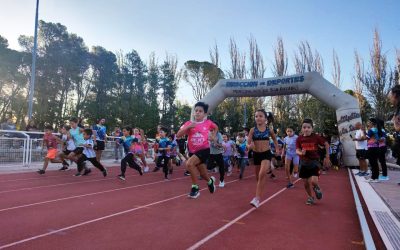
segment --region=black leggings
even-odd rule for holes
[[[209,159],[207,165],[207,169],[213,169],[215,162],[219,169],[220,178],[220,182],[222,182],[224,181],[225,169],[223,157],[222,153],[220,154],[210,154]]]
[[[169,176],[168,175],[169,170],[168,167],[169,157],[164,155],[162,155],[157,157],[157,161],[156,164],[157,168],[161,168],[162,167],[165,177]]]
[[[91,158],[87,158],[87,156],[83,154],[78,158],[77,164],[78,172],[81,172],[83,170],[84,166],[83,162],[87,161],[91,162],[93,165],[101,171],[105,171],[105,169],[103,165],[98,161],[97,161],[96,157]]]
[[[367,153],[369,162],[371,166],[372,176],[371,174],[371,179],[375,179],[374,180],[379,178],[379,167],[378,163],[379,153],[379,148],[377,147],[369,147]]]
[[[387,176],[387,172],[386,157],[387,147],[385,146],[383,147],[379,147],[379,160],[382,170],[382,176]]]
[[[127,165],[132,168],[140,172],[139,170],[140,166],[134,161],[134,155],[132,153],[128,153],[121,161],[121,175],[124,176],[126,171]]]

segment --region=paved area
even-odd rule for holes
[[[382,199],[389,207],[395,216],[400,220],[400,185],[398,185],[398,182],[400,182],[400,171],[390,171],[389,169],[388,175],[390,179],[389,181],[386,181],[378,183],[372,183],[372,186],[377,193],[379,194]]]

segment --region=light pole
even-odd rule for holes
[[[37,40],[38,20],[38,16],[39,0],[37,0],[36,3],[36,9],[35,22],[34,41],[34,46],[32,52],[32,59],[31,78],[29,91],[29,95],[28,114],[28,118],[31,119],[32,117],[33,96],[35,82],[36,64],[36,58],[37,44]]]

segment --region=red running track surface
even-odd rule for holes
[[[144,174],[140,176],[132,169],[127,169],[127,179],[124,183],[116,178],[119,168],[109,168],[109,176],[105,179],[96,168],[89,177],[72,177],[73,172],[49,172],[42,176],[32,173],[5,175],[0,177],[0,249],[7,246],[11,249],[186,249],[194,246],[203,249],[225,248],[229,249],[364,249],[362,237],[348,176],[346,170],[331,171],[326,175],[321,176],[320,183],[325,197],[314,206],[305,205],[306,195],[301,181],[295,184],[295,189],[285,189],[286,181],[283,170],[276,170],[277,180],[267,180],[266,191],[263,200],[268,199],[260,208],[254,209],[248,204],[254,195],[256,184],[252,166],[246,172],[246,179],[238,181],[236,173],[226,179],[226,187],[217,189],[216,194],[209,194],[205,181],[198,181],[202,190],[199,198],[195,200],[188,199],[187,194],[190,188],[189,177],[183,177],[183,168],[177,168],[169,181],[164,181],[162,172]]]

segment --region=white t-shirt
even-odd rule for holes
[[[96,156],[96,154],[93,148],[93,144],[94,144],[92,139],[87,139],[89,140],[85,140],[85,144],[88,144],[92,146],[90,147],[84,147],[83,154],[88,158],[95,158]]]
[[[361,150],[363,149],[367,150],[368,149],[367,140],[362,140],[364,141],[355,141],[355,145],[357,150]],[[360,129],[358,130],[357,130],[355,135],[355,139],[361,139],[361,137],[365,136],[365,132],[361,129]]]

